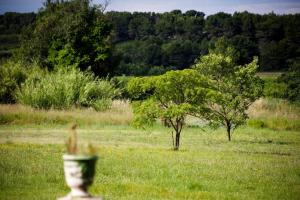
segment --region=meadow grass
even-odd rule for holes
[[[171,137],[168,129],[158,126],[150,130],[136,130],[126,126],[119,126],[115,125],[93,130],[78,129],[79,140],[83,143],[90,141],[97,147],[100,157],[97,167],[95,182],[91,189],[91,193],[101,195],[108,199],[230,199],[298,199],[300,192],[300,137],[299,132],[285,131],[278,132],[265,129],[242,128],[236,131],[232,142],[228,142],[223,129],[213,130],[208,129],[188,128],[183,131],[180,152],[171,151]],[[27,199],[54,199],[67,193],[68,189],[64,182],[62,156],[65,150],[63,143],[67,136],[66,130],[41,129],[37,130],[31,128],[13,127],[5,126],[0,133],[0,199]]]
[[[248,125],[253,127],[260,128],[268,128],[274,130],[293,130],[300,131],[300,105],[292,104],[285,100],[279,99],[260,99],[255,102],[251,106],[248,111],[249,116]]]
[[[124,200],[203,199],[299,199],[300,193],[300,133],[296,130],[273,130],[269,128],[254,128],[247,126],[237,129],[233,134],[233,141],[228,143],[225,130],[221,128],[214,130],[207,128],[200,129],[196,125],[200,122],[189,119],[189,124],[193,124],[183,129],[180,151],[176,152],[171,150],[172,144],[170,130],[157,124],[153,128],[145,130],[138,130],[129,126],[132,116],[128,103],[120,102],[115,102],[112,110],[100,113],[91,110],[47,111],[32,109],[18,105],[0,105],[0,123],[0,200],[29,199],[53,199],[66,195],[69,191],[64,180],[62,155],[65,151],[64,143],[67,138],[68,123],[75,122],[79,124],[77,132],[81,146],[89,142],[97,148],[100,158],[97,164],[97,171],[94,183],[90,190],[92,194],[104,196],[106,200],[120,199]],[[267,119],[274,116],[275,111],[284,117],[292,120],[299,119],[296,108],[287,109],[281,102],[279,107],[278,102],[257,102],[249,111],[252,120],[260,118]]]
[[[76,108],[68,110],[39,110],[18,104],[5,105],[5,104],[0,105],[0,124],[10,125],[35,126],[39,125],[51,127],[52,126],[66,125],[71,123],[75,123],[81,126],[85,126],[92,127],[90,126],[115,125],[128,125],[132,118],[132,112],[128,102],[120,101],[114,101],[111,109],[102,112],[98,112],[92,109],[76,109]]]

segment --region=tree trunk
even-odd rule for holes
[[[230,122],[227,121],[226,123],[227,133],[229,142],[230,140],[231,142],[231,126]]]
[[[180,132],[176,131],[175,145],[174,148],[175,151],[179,150],[180,142]]]

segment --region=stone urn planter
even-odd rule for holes
[[[71,191],[69,195],[69,196],[74,197],[91,197],[91,196],[88,192],[88,188],[93,182],[93,180],[95,172],[95,165],[97,160],[97,156],[81,155],[70,155],[66,154],[63,156],[64,164],[64,170],[66,182],[69,187],[70,187]]]
[[[78,152],[77,145],[77,138],[75,128],[77,127],[75,126],[71,128],[69,140],[66,142],[67,148],[67,153],[63,155],[65,180],[68,186],[70,187],[71,191],[67,196],[57,199],[60,200],[103,200],[99,197],[92,197],[88,192],[88,188],[93,182],[94,177],[95,173],[96,162],[98,158],[92,150],[91,152],[91,147],[89,148],[90,152],[83,154]]]

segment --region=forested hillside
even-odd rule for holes
[[[22,13],[8,12],[3,15],[0,15],[0,59],[2,58],[6,58],[11,56],[14,49],[18,48],[20,45],[20,39],[21,35],[20,35],[24,27],[26,27],[30,24],[34,22],[36,15],[35,13]]]
[[[113,26],[111,41],[113,45],[111,58],[113,62],[107,63],[111,65],[109,73],[116,75],[151,75],[160,74],[171,69],[182,69],[190,67],[198,56],[207,54],[209,48],[213,48],[216,41],[221,39],[224,43],[233,47],[239,53],[235,56],[237,64],[244,64],[250,62],[254,56],[259,56],[260,71],[285,71],[292,62],[299,56],[300,50],[300,14],[288,15],[277,15],[273,13],[262,15],[254,14],[246,12],[230,14],[220,13],[208,16],[201,12],[191,10],[184,13],[179,10],[164,13],[118,12],[107,12],[105,15]],[[11,50],[19,46],[19,35],[22,29],[27,25],[31,24],[35,18],[35,14],[31,13],[25,14],[7,13],[0,16],[0,30],[1,58],[11,56]]]
[[[272,13],[265,15],[252,14],[247,12],[230,14],[223,13],[219,13],[205,17],[204,13],[191,10],[183,13],[179,10],[175,10],[164,14],[156,13],[144,13],[112,12],[106,13],[114,25],[114,42],[116,45],[116,53],[122,57],[117,72],[123,74],[144,74],[148,69],[150,73],[155,73],[159,70],[163,70],[168,68],[181,69],[189,67],[199,55],[207,54],[208,48],[212,47],[218,38],[223,37],[226,43],[232,45],[239,53],[236,63],[244,64],[250,61],[255,55],[259,56],[260,71],[278,71],[285,70],[290,62],[300,54],[300,15],[276,15]],[[151,66],[164,66],[163,68],[153,67]]]

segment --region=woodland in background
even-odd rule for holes
[[[198,56],[208,54],[208,49],[213,48],[216,41],[222,37],[226,44],[233,47],[238,52],[236,56],[238,65],[248,63],[253,59],[253,56],[258,56],[259,60],[260,71],[286,71],[292,63],[299,59],[300,51],[300,14],[278,15],[273,13],[262,15],[245,12],[240,13],[228,14],[222,12],[205,17],[205,13],[191,10],[184,13],[179,10],[173,11],[164,13],[120,12],[106,12],[104,16],[112,26],[107,26],[107,31],[111,31],[110,45],[112,45],[110,59],[105,65],[108,69],[98,71],[100,76],[113,75],[154,75],[161,74],[172,69],[182,69],[189,68]],[[0,16],[0,58],[6,58],[11,57],[12,53],[20,46],[20,39],[24,38],[24,33],[32,31],[38,14],[32,13],[6,13]],[[39,12],[38,16],[44,12]],[[23,31],[23,36],[21,37],[22,29]]]
[[[126,86],[131,76],[148,76],[164,74],[166,71],[192,68],[196,60],[206,55],[213,50],[223,55],[229,46],[233,51],[231,57],[236,65],[242,66],[251,62],[254,57],[258,57],[259,71],[267,71],[284,72],[280,77],[275,79],[265,80],[264,96],[268,97],[283,98],[293,101],[300,101],[300,29],[300,14],[278,15],[271,13],[263,15],[253,14],[247,12],[228,14],[222,12],[205,17],[204,13],[193,10],[182,13],[179,9],[164,13],[118,12],[104,12],[106,5],[93,5],[90,0],[55,1],[47,0],[37,13],[6,13],[0,16],[0,87],[0,102],[16,102],[19,89],[27,79],[28,88],[36,88],[37,80],[32,74],[36,70],[40,81],[45,79],[44,73],[51,73],[60,76],[62,71],[67,70],[64,76],[72,77],[71,69],[76,69],[74,74],[91,73],[97,78],[107,78],[119,91],[121,98],[131,98],[126,91]],[[94,105],[95,96],[102,103],[102,94],[94,93],[97,87],[85,87],[84,92]],[[72,100],[77,105],[82,105],[77,92]],[[28,99],[49,99],[38,95]],[[69,87],[77,83],[71,81]],[[43,73],[39,73],[39,69],[43,69]],[[67,91],[67,84],[63,91]],[[53,102],[61,102],[56,101],[54,97]]]

